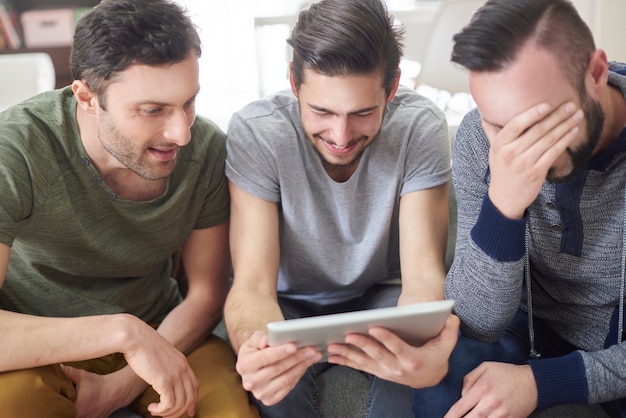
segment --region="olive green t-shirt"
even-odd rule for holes
[[[151,201],[135,202],[120,198],[105,184],[83,148],[76,120],[76,102],[70,89],[66,88],[39,95],[0,114],[0,242],[11,246],[9,266],[5,282],[0,291],[0,308],[34,315],[68,317],[128,312],[150,323],[159,322],[182,299],[171,273],[171,255],[184,241],[193,229],[207,228],[226,221],[230,215],[227,182],[224,174],[225,134],[207,119],[197,117],[191,129],[193,140],[179,151],[176,165],[163,195]]]

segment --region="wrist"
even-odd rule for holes
[[[129,314],[118,314],[112,316],[110,335],[110,340],[114,345],[111,352],[119,352],[123,354],[136,351],[141,347],[142,341],[145,341],[142,337],[143,331],[146,327],[152,330],[145,322],[134,316]]]
[[[488,194],[489,198],[493,205],[499,212],[503,216],[508,219],[513,220],[520,220],[524,218],[526,207],[520,209],[509,203],[505,203],[498,200],[497,194],[493,192],[490,187]]]
[[[128,365],[123,368],[103,376],[106,382],[100,389],[101,394],[113,402],[113,406],[117,409],[130,405],[136,399],[149,387],[140,377],[138,377]]]
[[[149,385],[134,372],[130,366],[128,365],[114,373],[119,374],[120,382],[120,386],[121,390],[118,396],[124,401],[123,405],[126,406],[130,404],[146,390],[148,389]]]

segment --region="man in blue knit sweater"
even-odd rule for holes
[[[453,176],[458,202],[458,236],[455,260],[446,280],[446,297],[456,300],[456,312],[462,321],[462,335],[451,359],[449,375],[434,389],[414,391],[413,409],[416,416],[477,417],[523,417],[549,406],[563,404],[600,404],[610,416],[626,417],[626,345],[623,341],[626,171],[626,65],[608,62],[605,52],[595,47],[592,35],[568,0],[489,0],[456,37],[451,60],[469,69],[469,86],[478,108],[467,115],[459,129],[454,149]]]

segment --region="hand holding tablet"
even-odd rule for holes
[[[309,346],[314,346],[324,353],[327,345],[333,343],[343,343],[346,334],[353,333],[367,334],[368,329],[374,326],[379,326],[387,329],[411,345],[420,345],[438,335],[442,329],[448,316],[452,311],[455,302],[450,300],[420,303],[396,307],[383,308],[279,321],[267,323],[268,344],[272,346],[288,342],[295,342],[298,347]]]

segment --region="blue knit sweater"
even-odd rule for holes
[[[454,149],[453,178],[458,204],[458,233],[454,263],[447,277],[446,297],[456,300],[456,312],[462,320],[464,334],[485,341],[495,341],[506,327],[521,304],[526,309],[526,288],[524,284],[524,256],[528,249],[532,309],[533,315],[549,325],[562,339],[578,348],[565,356],[530,361],[539,393],[539,409],[558,404],[579,404],[603,402],[626,397],[626,346],[617,335],[619,300],[623,298],[625,233],[626,153],[626,129],[611,147],[593,159],[585,172],[569,182],[557,185],[545,182],[539,196],[528,209],[524,219],[517,221],[504,218],[490,201],[487,195],[489,180],[488,157],[489,143],[482,129],[479,112],[475,110],[467,115],[459,128]],[[621,89],[626,96],[626,65],[612,62],[610,68],[609,83]]]

